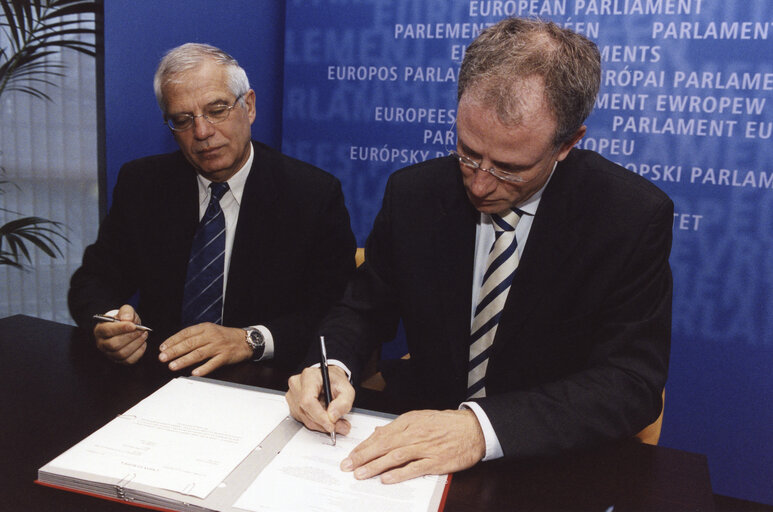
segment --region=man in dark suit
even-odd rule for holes
[[[366,247],[365,263],[350,283],[343,299],[323,322],[321,329],[328,343],[334,399],[326,411],[319,401],[320,371],[310,367],[291,379],[287,399],[293,416],[315,430],[347,432],[350,427],[342,417],[352,405],[355,394],[344,368],[357,384],[364,363],[380,343],[392,337],[399,318],[404,324],[410,356],[385,373],[386,389],[431,410],[415,410],[401,416],[360,444],[340,465],[359,479],[381,474],[382,481],[392,483],[424,474],[454,472],[497,457],[532,457],[592,446],[607,440],[631,437],[659,416],[667,373],[670,338],[672,282],[668,261],[674,208],[669,198],[649,182],[594,153],[572,148],[587,131],[583,123],[592,109],[600,82],[600,58],[596,46],[585,38],[546,22],[508,18],[483,32],[468,48],[458,77],[457,150],[450,156],[415,165],[392,174]]]
[[[79,325],[93,331],[98,349],[119,363],[137,363],[148,347],[148,333],[136,328],[141,321],[154,329],[151,335],[160,345],[159,359],[174,371],[198,364],[192,374],[203,375],[222,365],[251,359],[265,361],[290,369],[298,367],[316,333],[319,320],[342,293],[354,265],[355,244],[339,181],[326,173],[250,139],[251,125],[255,118],[255,96],[244,71],[230,55],[208,45],[186,44],[169,51],[159,64],[154,81],[157,99],[181,151],[128,162],[120,171],[110,211],[101,226],[97,241],[86,249],[82,266],[72,277],[69,300],[72,315]],[[222,227],[202,247],[220,246],[207,268],[217,268],[206,288],[196,281],[199,271],[193,255],[198,240],[203,240],[209,207]],[[195,297],[214,291],[209,310],[195,307]],[[94,322],[94,313],[117,317],[121,322]],[[136,293],[140,296],[137,311],[126,302]],[[223,190],[218,202],[214,186]]]

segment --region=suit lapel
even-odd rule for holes
[[[480,215],[471,205],[465,193],[458,168],[454,174],[454,182],[451,190],[440,194],[441,202],[434,227],[432,246],[437,249],[434,257],[438,263],[433,268],[434,275],[432,281],[438,291],[440,309],[437,317],[443,320],[441,340],[446,343],[455,367],[455,373],[466,373],[469,350],[469,335],[472,305],[471,300],[474,260],[476,223]]]
[[[191,245],[199,220],[198,188],[195,171],[180,153],[178,164],[170,169],[162,170],[164,175],[169,177],[169,185],[165,188],[169,196],[165,203],[168,207],[167,211],[158,219],[159,225],[164,226],[160,231],[163,235],[163,259],[170,262],[164,267],[168,269],[171,288],[178,296],[178,315],[181,307],[182,297]]]
[[[239,315],[240,304],[250,307],[243,299],[255,295],[250,292],[251,283],[260,280],[243,278],[260,271],[265,267],[266,248],[275,246],[274,241],[279,229],[284,229],[280,224],[274,203],[278,195],[278,186],[271,168],[281,163],[272,160],[257,144],[253,144],[254,152],[253,164],[246,182],[242,198],[231,257],[224,306],[224,323],[229,324],[234,322]],[[243,276],[238,279],[233,276]]]
[[[512,283],[494,341],[492,357],[496,354],[500,345],[516,339],[524,323],[533,317],[534,313],[543,301],[550,300],[549,292],[561,284],[556,282],[561,274],[555,270],[561,268],[580,242],[578,235],[572,227],[581,215],[581,205],[576,204],[574,177],[568,164],[559,165],[544,192],[531,228],[525,249]]]

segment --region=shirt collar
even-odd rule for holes
[[[227,181],[230,191],[233,195],[238,205],[240,205],[246,181],[251,169],[254,157],[254,151],[251,142],[249,146],[250,151],[248,159],[242,167]],[[210,180],[206,179],[202,175],[197,173],[197,179],[200,203],[208,202]]]

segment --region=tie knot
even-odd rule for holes
[[[212,197],[214,200],[219,202],[225,193],[229,190],[229,186],[227,182],[211,182],[210,186],[212,193]]]
[[[515,209],[509,209],[504,215],[494,214],[491,215],[493,221],[495,232],[514,231],[522,213],[521,210]]]

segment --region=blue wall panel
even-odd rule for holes
[[[153,74],[160,59],[168,49],[187,42],[208,43],[221,48],[233,56],[247,72],[252,87],[256,92],[257,119],[253,125],[253,137],[278,149],[281,143],[282,53],[285,5],[283,0],[168,0],[160,2],[110,0],[105,3],[105,91],[107,190],[110,198],[119,168],[125,162],[143,156],[171,151],[177,148],[169,129],[165,127],[152,90]]]

